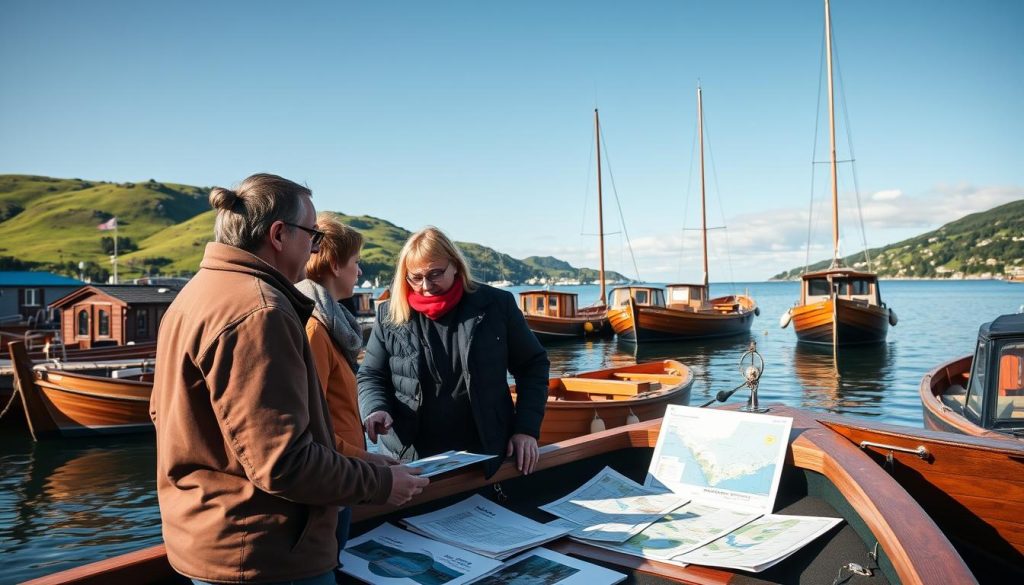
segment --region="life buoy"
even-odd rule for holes
[[[792,317],[790,311],[786,311],[780,318],[779,322],[780,328],[786,328],[790,324]]]

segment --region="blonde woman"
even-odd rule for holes
[[[496,471],[504,457],[514,456],[517,468],[524,474],[532,473],[538,457],[537,440],[546,405],[549,364],[546,351],[528,328],[512,294],[473,281],[465,257],[443,232],[432,226],[411,235],[401,251],[391,289],[392,297],[379,311],[358,376],[359,403],[364,425],[371,442],[382,436],[384,446],[405,461],[454,449],[498,455],[487,464],[488,477]],[[517,385],[517,401],[513,403],[507,382],[507,374],[512,373]]]

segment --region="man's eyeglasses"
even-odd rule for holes
[[[319,246],[326,234],[323,232],[314,228],[310,228],[289,222],[281,221],[286,225],[297,228],[310,234],[312,246],[316,247]]]
[[[432,284],[438,284],[444,277],[451,265],[450,260],[445,268],[431,270],[425,274],[408,274],[406,277],[407,282],[412,286],[416,288],[421,288],[427,280]]]

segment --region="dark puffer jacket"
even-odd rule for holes
[[[509,438],[518,432],[538,438],[546,404],[549,364],[546,351],[529,329],[511,294],[479,283],[475,292],[465,294],[456,309],[457,346],[467,370],[467,379],[473,414],[484,452],[499,456],[487,464],[487,476],[493,475],[504,458]],[[414,318],[399,326],[388,321],[386,304],[380,308],[358,375],[359,407],[363,418],[377,411],[387,411],[394,419],[393,431],[381,438],[388,449],[409,459],[419,426],[418,413],[423,400],[420,377],[422,345],[418,319]],[[507,373],[513,374],[517,388],[517,403],[513,403],[507,381]]]

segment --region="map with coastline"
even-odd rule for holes
[[[792,419],[759,414],[673,406],[667,410],[645,484],[650,487],[663,487],[708,503],[754,509],[763,513],[771,512],[788,442]]]

